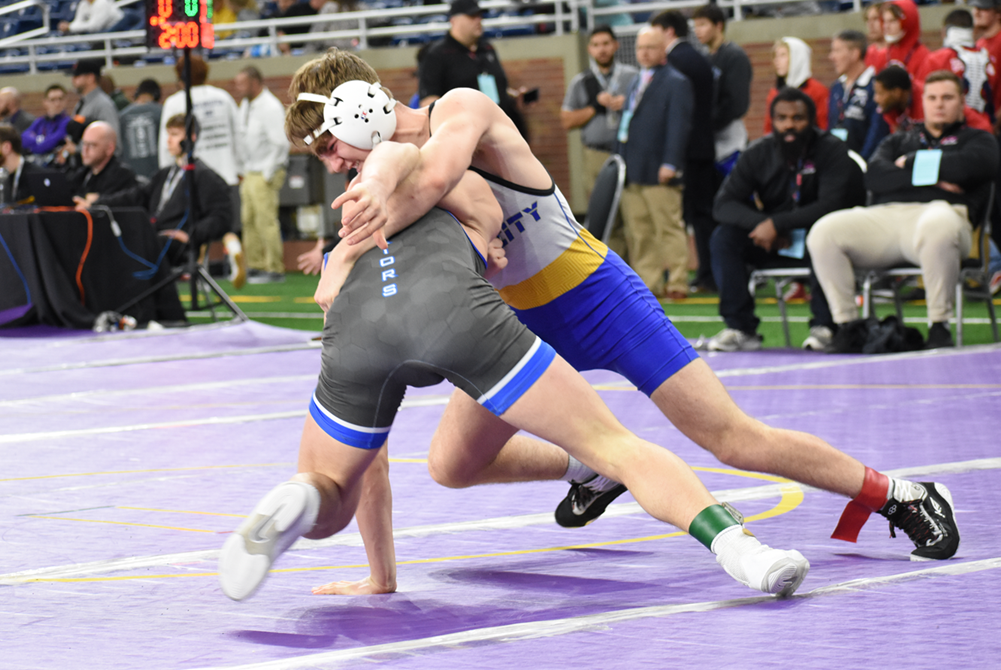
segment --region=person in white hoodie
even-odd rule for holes
[[[767,95],[765,108],[769,109],[774,98],[783,87],[799,88],[814,101],[817,111],[816,126],[825,131],[828,126],[827,116],[828,112],[829,91],[827,87],[812,77],[812,49],[807,43],[797,37],[783,37],[775,43],[773,51],[774,56],[773,60],[776,76],[776,82]],[[768,135],[772,131],[770,115],[766,115],[764,123],[764,133]]]
[[[58,27],[59,31],[76,34],[85,33],[97,33],[108,32],[122,20],[125,13],[117,6],[113,0],[81,0],[78,5],[72,22],[61,21]]]
[[[229,185],[234,214],[233,230],[240,230],[240,207],[239,180],[243,172],[243,153],[239,141],[243,133],[240,117],[236,103],[231,95],[223,89],[206,84],[209,68],[206,62],[199,55],[191,55],[191,93],[193,112],[200,125],[201,131],[193,156],[200,159]],[[167,98],[163,105],[158,144],[159,164],[161,168],[171,165],[175,159],[168,152],[165,122],[175,114],[184,114],[186,110],[185,94],[182,88]],[[183,83],[184,61],[182,56],[175,65],[178,81]]]

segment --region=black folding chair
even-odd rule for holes
[[[617,215],[621,196],[625,183],[626,169],[624,158],[614,153],[603,165],[594,184],[588,206],[584,227],[596,238],[607,244]]]

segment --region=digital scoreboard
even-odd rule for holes
[[[213,0],[146,0],[146,43],[149,48],[178,49],[202,47],[210,49],[214,46],[214,34],[212,22]]]

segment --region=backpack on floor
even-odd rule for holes
[[[918,329],[904,325],[894,314],[880,321],[874,316],[849,322],[840,326],[833,339],[830,349],[832,353],[863,353],[867,354],[890,353],[919,350],[924,348],[924,338]]]

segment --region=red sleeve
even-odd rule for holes
[[[923,110],[923,104],[922,100],[923,96],[923,82],[919,81],[914,81],[912,84],[912,100],[910,108],[910,116],[913,121],[924,121]]]
[[[772,132],[772,125],[770,115],[772,101],[778,93],[778,88],[772,87],[769,91],[766,99],[764,119],[764,134],[767,135]]]
[[[926,60],[922,71],[915,77],[920,81],[924,81],[930,73],[940,70],[950,70],[962,78],[965,68],[953,49],[945,47],[929,54]]]
[[[803,89],[811,98],[814,102],[817,112],[816,125],[822,130],[827,130],[828,126],[828,113],[829,91],[827,87],[814,78],[809,78],[803,87]]]
[[[990,121],[986,114],[974,110],[968,106],[964,106],[964,114],[966,122],[969,127],[978,129],[993,133],[993,129]]]
[[[911,57],[907,64],[907,69],[913,79],[923,82],[927,73],[926,68],[926,64],[930,54],[928,49],[923,43],[917,44]]]
[[[888,59],[886,47],[878,47],[874,45],[870,45],[867,49],[865,60],[865,64],[868,66],[872,66],[877,74],[886,66]]]
[[[990,39],[980,38],[976,44],[977,48],[985,48],[994,59],[993,65],[996,70],[1001,62],[1001,42],[998,38],[1001,33]],[[995,116],[1001,113],[1001,85],[999,85],[993,88]],[[992,85],[996,82],[1001,84],[1001,81],[993,80]]]

